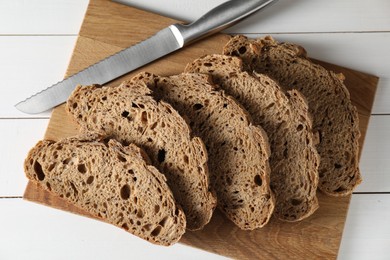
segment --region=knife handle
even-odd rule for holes
[[[230,0],[232,1],[227,1],[211,10],[197,20],[187,25],[181,24],[175,24],[170,27],[174,30],[177,29],[181,36],[181,44],[184,46],[194,41],[222,30],[225,29],[241,20],[251,14],[266,6],[276,0]]]

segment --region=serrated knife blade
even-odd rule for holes
[[[129,48],[123,50],[98,62],[83,70],[63,80],[17,104],[16,108],[23,112],[31,114],[40,113],[65,102],[77,85],[104,84],[156,59],[157,59],[182,47],[172,32],[172,28],[167,27],[148,39]]]
[[[158,32],[151,37],[141,42],[104,59],[77,73],[39,92],[15,105],[16,108],[23,112],[30,114],[40,113],[50,109],[66,101],[76,86],[79,85],[104,84],[181,48],[199,39],[224,29],[234,24],[253,13],[275,1],[276,0],[231,0],[220,5],[210,11],[194,22],[188,25],[178,24],[174,24]]]

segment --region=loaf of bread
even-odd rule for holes
[[[150,91],[142,81],[138,84],[123,82],[119,87],[78,86],[69,98],[67,104],[67,109],[84,131],[100,131],[107,135],[112,137],[124,144],[134,143],[144,149],[151,159],[152,163],[166,176],[168,183],[177,201],[182,207],[186,215],[188,229],[193,230],[200,229],[208,223],[216,206],[216,199],[214,193],[210,191],[207,161],[207,151],[200,138],[191,136],[190,129],[185,121],[172,106],[162,101],[157,101],[150,95]]]
[[[194,133],[202,138],[207,148],[209,159],[210,183],[217,194],[218,202],[218,208],[241,229],[250,230],[262,227],[267,223],[271,216],[274,208],[274,197],[270,189],[269,168],[268,160],[270,151],[267,136],[262,129],[253,125],[252,120],[246,110],[231,97],[216,89],[210,80],[209,75],[187,73],[166,77],[161,77],[148,73],[140,73],[131,80],[136,83],[140,81],[146,82],[156,98],[169,102],[180,114],[187,118]]]
[[[268,135],[271,148],[270,164],[271,168],[271,187],[276,196],[275,216],[282,220],[289,221],[299,221],[309,216],[319,207],[316,193],[318,182],[318,172],[319,158],[314,145],[311,120],[309,116],[307,104],[301,94],[295,90],[289,91],[285,95],[276,82],[264,75],[250,73],[243,71],[243,65],[240,58],[215,54],[202,57],[187,65],[185,71],[190,72],[206,73],[229,94],[236,98],[249,112],[252,116],[254,123],[262,126]]]
[[[57,142],[44,140],[39,142],[29,153],[25,161],[24,167],[26,175],[30,180],[45,189],[63,198],[88,212],[94,216],[119,227],[135,235],[153,243],[161,245],[170,245],[178,241],[184,233],[186,224],[185,216],[181,208],[176,203],[172,193],[166,182],[166,178],[154,167],[147,163],[148,159],[145,153],[139,148],[132,144],[125,146],[114,140],[104,140],[101,136],[93,134],[83,136],[67,138]]]
[[[359,147],[358,140],[360,136],[358,115],[356,107],[351,102],[349,93],[343,82],[343,77],[325,69],[321,66],[313,63],[307,58],[305,49],[300,46],[289,43],[279,43],[270,36],[255,40],[251,40],[243,36],[236,36],[229,41],[223,50],[225,54],[241,57],[246,65],[248,70],[266,74],[278,81],[285,90],[298,89],[306,98],[309,105],[309,110],[313,117],[313,127],[319,136],[319,143],[317,147],[321,160],[319,168],[319,189],[330,196],[342,196],[351,194],[353,190],[361,181],[361,177],[358,165],[358,159]]]

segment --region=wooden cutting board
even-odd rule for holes
[[[217,210],[211,221],[203,230],[195,232],[187,232],[179,242],[215,253],[238,259],[289,259],[331,259],[336,258],[338,251],[349,205],[350,197],[338,198],[331,198],[318,193],[320,205],[319,210],[312,216],[298,223],[284,223],[273,218],[268,225],[261,229],[253,231],[242,231],[237,228]],[[124,48],[132,45],[150,36],[159,30],[177,21],[165,17],[118,4],[105,0],[91,0],[67,71],[68,76]],[[221,53],[222,47],[228,40],[229,36],[220,34],[201,41],[175,53],[167,56],[140,69],[164,76],[182,72],[185,65],[200,56],[213,53]],[[358,107],[360,119],[360,129],[362,133],[360,143],[362,147],[371,111],[378,78],[373,76],[334,65],[316,61],[336,72],[342,72],[346,77],[346,84],[350,92],[353,103]],[[66,113],[63,105],[54,109],[45,135],[46,139],[56,140],[79,133],[78,127]],[[87,213],[69,204],[65,201],[45,191],[36,185],[29,183],[24,194],[25,199],[90,217]],[[118,85],[121,81],[134,75],[138,70],[112,82],[108,85]]]

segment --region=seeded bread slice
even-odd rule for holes
[[[358,140],[360,136],[358,115],[356,107],[351,102],[349,93],[343,82],[343,77],[325,69],[321,66],[313,63],[307,58],[305,49],[300,46],[289,43],[279,43],[270,36],[255,40],[250,40],[243,36],[236,36],[224,47],[224,53],[235,56],[240,56],[248,66],[248,69],[267,74],[272,78],[277,80],[285,90],[298,89],[308,99],[309,110],[313,117],[313,129],[319,133],[319,144],[317,148],[321,158],[319,169],[320,180],[319,185],[320,190],[329,195],[336,196],[342,196],[351,194],[353,190],[361,181],[361,177],[358,165],[358,157],[359,149]]]
[[[146,154],[135,145],[123,146],[115,140],[104,141],[100,136],[91,134],[87,136],[69,138],[56,142],[44,140],[39,142],[29,153],[25,161],[24,167],[26,175],[30,180],[38,184],[43,188],[65,199],[90,213],[94,216],[119,227],[135,235],[153,243],[163,245],[170,245],[178,241],[185,231],[186,222],[184,213],[175,201],[173,195],[166,182],[166,178],[154,167],[148,164]]]
[[[167,101],[185,117],[189,119],[189,124],[196,135],[200,136],[205,143],[209,157],[210,182],[217,194],[219,209],[241,229],[250,230],[262,227],[270,220],[274,207],[274,197],[270,189],[269,170],[268,160],[270,151],[267,136],[262,129],[253,125],[252,120],[246,110],[232,98],[214,88],[208,75],[202,74],[192,74],[188,73],[167,77],[161,77],[148,73],[142,73],[133,78],[135,82],[144,81],[153,92],[153,95],[160,99]]]
[[[209,222],[216,205],[215,195],[210,190],[207,162],[207,150],[199,137],[191,137],[189,126],[173,107],[163,101],[159,102],[152,97],[145,83],[134,84],[124,81],[119,87],[78,86],[67,101],[67,110],[72,114],[79,125],[86,131],[99,131],[118,140],[124,144],[134,143],[146,151],[155,167],[166,176],[168,183],[177,201],[182,207],[186,215],[188,229],[193,230],[200,229]]]
[[[309,216],[319,207],[316,193],[318,182],[318,172],[319,158],[314,145],[311,120],[309,116],[307,104],[299,92],[294,90],[285,95],[276,82],[264,75],[247,73],[243,71],[242,61],[236,57],[221,55],[210,55],[197,59],[186,67],[184,71],[206,73],[212,76],[214,81],[220,85],[226,92],[236,98],[251,114],[255,124],[261,125],[268,135],[271,148],[270,164],[271,168],[271,187],[276,196],[275,214],[279,219],[287,221],[299,221]]]

